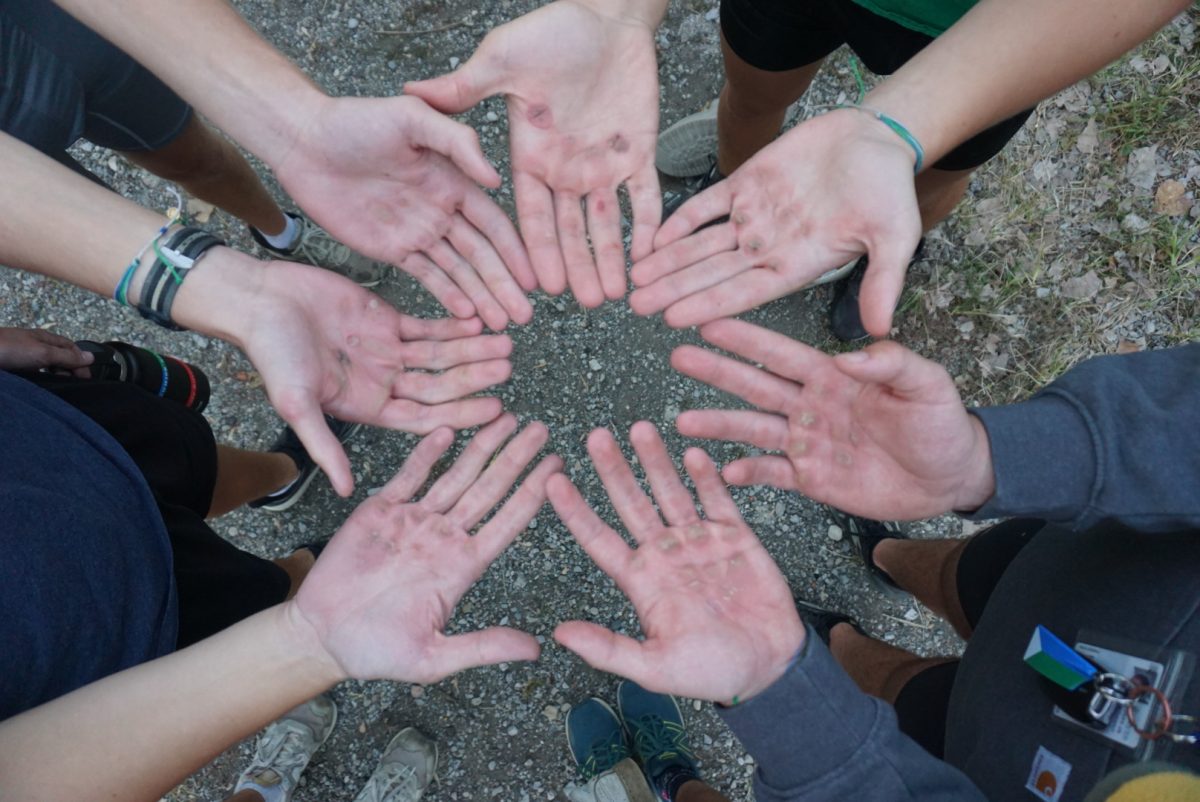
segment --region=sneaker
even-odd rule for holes
[[[355,802],[418,802],[434,777],[438,766],[438,749],[436,743],[411,726],[400,731],[389,743],[380,759],[378,766],[355,798]]]
[[[279,438],[269,452],[286,454],[297,466],[298,476],[289,484],[272,493],[250,502],[249,507],[275,512],[287,510],[298,502],[317,474],[319,469],[292,428],[286,425]],[[325,420],[330,429],[344,446],[361,428],[361,424],[346,422],[325,414]]]
[[[827,505],[827,511],[846,536],[851,540],[870,576],[871,582],[885,595],[893,599],[905,598],[909,595],[900,588],[888,574],[876,565],[873,559],[873,551],[880,542],[886,539],[907,539],[897,522],[889,521],[877,521],[848,514]]]
[[[803,621],[809,625],[827,647],[830,642],[830,634],[833,627],[841,623],[849,624],[859,634],[869,637],[855,618],[846,614],[826,609],[801,599],[794,597],[794,602],[798,613]]]
[[[709,163],[717,151],[717,126],[718,100],[714,99],[705,109],[682,119],[667,128],[657,137],[656,168],[664,174],[673,177],[688,178],[702,175],[709,167]]]
[[[715,157],[710,156],[707,171],[701,174],[699,178],[686,184],[681,190],[665,192],[663,196],[663,210],[662,219],[665,220],[681,207],[687,200],[724,179],[725,177],[719,170]],[[729,216],[725,215],[706,224],[702,228],[729,221]]]
[[[315,753],[328,738],[337,721],[337,709],[332,699],[323,694],[295,708],[268,726],[259,739],[251,764],[239,777],[235,785],[234,794],[249,789],[257,792],[268,802],[288,802],[296,789],[300,776]]]
[[[859,296],[864,275],[868,266],[868,257],[864,255],[843,269],[848,273],[834,289],[830,305],[830,327],[835,337],[844,342],[852,342],[868,338],[869,334],[862,325],[859,304]],[[922,255],[924,243],[923,237],[919,242],[910,263],[917,261]],[[816,283],[822,283],[824,276]]]
[[[257,243],[277,259],[307,264],[336,272],[364,287],[372,287],[378,285],[388,273],[390,265],[370,259],[353,251],[347,246],[339,242],[304,214],[288,212],[288,216],[297,221],[300,231],[295,244],[289,249],[274,248],[252,225],[249,231]]]
[[[631,753],[621,720],[608,704],[594,696],[572,707],[566,718],[565,726],[569,749],[585,781],[589,781],[601,774],[612,769],[623,760],[630,757]]]
[[[688,742],[679,707],[673,696],[648,692],[630,680],[623,680],[618,687],[617,698],[621,719],[632,742],[635,756],[642,766],[656,794],[664,800],[670,800],[685,782],[699,778],[695,757]]]

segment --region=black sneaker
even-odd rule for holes
[[[715,158],[710,157],[711,161],[708,171],[702,175],[698,179],[686,184],[682,190],[664,193],[663,210],[662,217],[664,221],[682,206],[688,199],[726,178],[719,170]],[[704,228],[726,222],[730,219],[727,214],[700,227]]]
[[[830,306],[830,327],[835,337],[844,342],[852,342],[868,338],[869,334],[862,325],[859,304],[859,297],[861,286],[868,264],[868,257],[864,254],[855,264],[852,270],[835,285]],[[924,238],[921,238],[909,264],[918,260],[923,252]]]
[[[898,599],[909,595],[897,585],[893,579],[874,562],[872,554],[879,543],[887,539],[907,539],[907,535],[901,529],[898,523],[891,521],[878,521],[851,515],[830,506],[826,506],[827,511],[846,536],[851,540],[870,576],[872,583],[885,595],[893,599]]]
[[[859,634],[867,636],[858,621],[849,615],[823,608],[799,598],[793,597],[796,608],[802,620],[809,625],[827,647],[830,642],[830,633],[833,627],[841,623],[849,624]]]
[[[250,502],[249,507],[275,512],[287,510],[298,502],[317,474],[318,468],[292,428],[287,425],[269,452],[286,454],[298,467],[298,477],[284,487],[272,493]],[[325,420],[330,429],[342,444],[347,443],[361,428],[361,424],[341,421],[326,414]]]
[[[689,743],[678,704],[671,695],[649,692],[627,678],[619,684],[617,692],[618,708],[622,722],[631,740],[635,757],[641,765],[655,792],[661,799],[670,800],[685,782],[699,778],[696,760]]]

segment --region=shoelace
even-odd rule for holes
[[[619,731],[607,740],[594,742],[587,757],[579,766],[584,779],[589,780],[602,773],[612,768],[620,761],[631,755],[622,735]]]
[[[355,802],[408,802],[416,799],[421,790],[416,770],[411,766],[404,764],[396,764],[390,768],[390,774],[381,781],[377,781],[377,775],[373,775],[369,783]],[[391,797],[395,792],[403,795],[398,797]]]
[[[351,252],[349,247],[337,241],[321,228],[310,221],[306,220],[298,249],[312,261],[318,264],[338,266],[345,264],[350,260]]]
[[[255,766],[247,773],[252,773],[259,768],[270,768],[293,784],[298,775],[307,764],[311,757],[311,749],[305,741],[312,742],[313,736],[299,723],[287,722],[281,724],[266,737],[257,751]]]
[[[670,761],[681,757],[690,761],[694,760],[694,756],[687,744],[685,730],[678,724],[666,721],[656,716],[645,716],[635,720],[634,734],[636,750],[644,761]]]

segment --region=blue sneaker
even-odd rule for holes
[[[620,719],[610,706],[601,700],[593,697],[573,706],[566,718],[566,732],[571,753],[579,768],[584,780],[588,781],[600,774],[611,769],[622,760],[631,756],[624,729]]]
[[[623,680],[618,687],[617,698],[621,719],[631,739],[635,755],[658,796],[669,802],[685,782],[699,779],[695,757],[688,742],[680,710],[673,696],[648,692],[630,680]]]

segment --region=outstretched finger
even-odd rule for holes
[[[783,451],[788,445],[789,429],[787,419],[781,416],[754,411],[732,410],[690,410],[682,413],[676,418],[676,427],[682,435],[689,437],[750,444],[758,448],[771,451]]]
[[[568,283],[578,302],[586,308],[599,307],[606,299],[601,288],[596,266],[587,242],[585,220],[579,196],[556,192],[554,196],[554,206],[559,237]]]
[[[455,435],[453,430],[447,427],[441,427],[422,438],[406,459],[399,470],[380,492],[379,496],[388,502],[400,504],[409,502],[424,484],[432,468],[453,443]]]
[[[781,297],[798,288],[792,286],[775,271],[764,268],[754,268],[676,302],[665,310],[663,319],[671,328],[685,328],[736,315]]]
[[[508,215],[485,193],[471,186],[465,194],[461,210],[463,218],[488,241],[502,260],[509,273],[523,292],[530,292],[537,288],[537,279],[533,271],[526,248]],[[510,313],[518,323],[529,322],[523,320],[510,308]],[[471,255],[463,251],[470,260]]]
[[[442,269],[423,253],[415,252],[410,254],[399,263],[399,268],[412,277],[433,296],[448,311],[457,318],[464,319],[474,318],[477,313],[476,306]]]
[[[845,375],[860,382],[885,385],[898,395],[919,398],[930,401],[961,402],[952,378],[942,366],[915,353],[894,341],[881,341],[873,344],[861,351],[838,355],[832,359],[833,364]]]
[[[787,458],[774,455],[744,458],[732,462],[725,466],[721,473],[723,477],[729,484],[737,486],[765,485],[785,490],[796,491],[801,490],[795,468]]]
[[[482,152],[477,133],[470,126],[457,122],[427,106],[424,101],[415,101],[423,108],[421,113],[414,114],[408,109],[405,118],[409,125],[412,146],[425,148],[445,156],[460,170],[476,183],[495,189],[502,183],[499,174]]]
[[[714,286],[722,284],[753,268],[741,252],[726,251],[634,291],[630,299],[630,305],[635,313],[643,316],[654,314],[685,298]]]
[[[433,340],[422,340],[404,343],[401,347],[402,360],[405,367],[423,370],[444,370],[454,366],[496,359],[504,359],[512,354],[512,340],[505,335],[479,335],[443,341]]]
[[[544,458],[525,479],[517,490],[475,536],[479,546],[481,558],[490,562],[524,530],[538,513],[547,498],[547,485],[549,478],[561,472],[563,464],[560,457],[552,455]]]
[[[565,475],[558,474],[549,478],[546,485],[547,495],[555,511],[574,538],[600,569],[619,583],[623,567],[628,561],[633,552],[621,537],[603,522]]]
[[[530,174],[520,171],[514,171],[513,180],[520,231],[530,258],[531,264],[540,286],[547,293],[554,296],[560,295],[566,290],[567,282],[556,222],[554,198],[549,188]]]
[[[663,528],[664,524],[648,498],[641,488],[614,437],[607,429],[598,428],[592,431],[587,440],[588,452],[616,512],[634,539],[638,541]]]
[[[490,455],[486,468],[460,496],[447,515],[465,530],[472,530],[494,506],[512,490],[518,478],[548,440],[549,433],[545,425],[539,422],[533,422],[520,432],[494,457]],[[513,417],[508,413],[500,419]]]
[[[644,167],[636,172],[626,183],[633,219],[632,239],[630,256],[634,262],[649,256],[653,250],[654,238],[662,221],[662,197],[657,170],[648,162]]]
[[[506,382],[511,375],[512,365],[507,359],[494,359],[454,367],[438,373],[401,372],[393,382],[393,397],[411,400],[427,404],[437,404],[467,397],[495,385]]]
[[[767,371],[695,346],[685,345],[675,349],[671,356],[671,364],[677,371],[738,397],[762,409],[774,412],[786,411],[800,391],[800,387]]]
[[[592,191],[587,197],[587,228],[595,255],[600,283],[605,297],[611,300],[617,300],[623,297],[627,288],[626,263],[621,231],[619,204],[614,190],[605,189]]]
[[[705,340],[722,349],[739,355],[752,362],[760,363],[776,375],[799,382],[804,382],[822,369],[828,369],[832,364],[831,357],[819,350],[772,330],[739,320],[727,319],[705,324],[699,332]]]
[[[638,421],[630,429],[630,439],[641,462],[657,503],[666,522],[671,526],[682,526],[700,521],[692,496],[684,486],[662,439],[654,425],[645,421]]]
[[[555,628],[554,637],[562,646],[574,652],[595,669],[629,678],[640,684],[647,682],[651,672],[647,670],[647,661],[644,656],[643,646],[639,641],[624,635],[620,635],[594,623],[579,621],[567,621]]]
[[[445,272],[471,301],[480,318],[494,331],[502,331],[508,323],[508,315],[481,278],[474,264],[465,259],[462,254],[445,239],[441,239],[426,251],[435,264]]]
[[[738,247],[737,233],[733,225],[726,223],[705,228],[636,260],[631,272],[632,282],[638,287],[647,287],[665,276],[670,275],[722,253],[734,251]]]
[[[708,520],[728,523],[741,521],[741,515],[715,465],[707,453],[700,448],[689,448],[684,455],[684,464],[696,488],[705,516]]]
[[[482,321],[474,316],[462,319],[453,319],[439,318],[431,319],[419,318],[407,315],[399,315],[398,334],[401,339],[409,341],[422,340],[445,341],[469,337],[480,334],[483,329]],[[508,339],[504,335],[500,335],[504,339]]]
[[[505,413],[477,433],[448,470],[440,476],[421,501],[422,506],[439,513],[444,513],[451,509],[474,483],[502,443],[516,430],[517,420],[513,415]]]
[[[690,199],[665,221],[654,238],[654,250],[659,250],[691,233],[705,223],[731,213],[733,199],[733,181],[725,180],[711,186]]]
[[[438,645],[432,658],[433,664],[429,667],[433,673],[424,681],[431,682],[473,667],[505,662],[537,660],[541,647],[533,636],[522,631],[506,627],[492,627],[482,630],[445,637]]]
[[[862,283],[859,296],[860,316],[864,327],[873,337],[881,338],[889,336],[892,325],[892,318],[902,292],[909,262],[916,245],[916,240],[897,245],[893,239],[871,250],[868,265]]]
[[[481,425],[494,420],[503,411],[500,399],[486,397],[459,400],[435,405],[428,405],[405,399],[391,399],[369,423],[387,428],[421,434],[430,432],[441,426],[447,426],[457,430]]]

